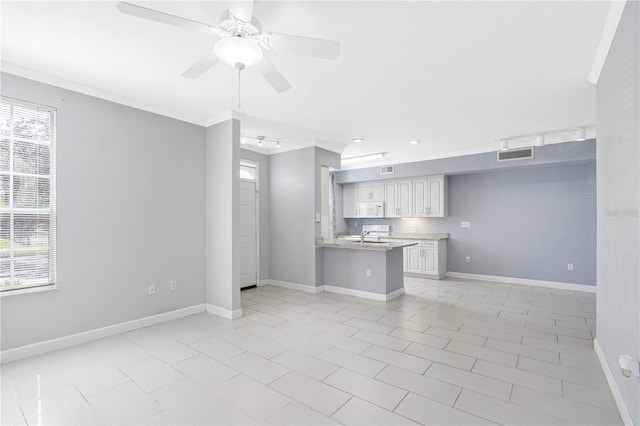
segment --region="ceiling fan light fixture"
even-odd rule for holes
[[[215,54],[221,61],[238,69],[242,70],[258,63],[263,59],[263,51],[257,44],[241,36],[223,38],[217,42],[214,48]]]

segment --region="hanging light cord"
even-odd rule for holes
[[[240,114],[241,106],[241,70],[242,69],[238,68],[238,114]]]

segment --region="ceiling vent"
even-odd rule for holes
[[[527,147],[529,148],[515,149],[503,151],[497,151],[497,162],[506,161],[517,160],[530,159],[534,157],[534,147]]]
[[[394,165],[391,165],[387,166],[381,166],[380,169],[380,174],[383,175],[389,174],[393,174],[395,170],[394,167]]]

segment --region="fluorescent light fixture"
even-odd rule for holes
[[[380,158],[384,158],[385,157],[387,153],[383,152],[378,153],[370,154],[344,158],[340,159],[342,163],[356,162],[363,161]]]
[[[500,150],[505,151],[509,150],[508,149],[508,139],[505,138],[500,140]]]
[[[535,142],[535,146],[544,146],[545,144],[545,136],[542,134],[538,134],[536,137]]]
[[[582,141],[586,140],[586,130],[583,126],[582,128],[578,128],[576,131],[576,141]]]
[[[365,140],[362,138],[353,138],[352,141],[354,143],[361,143]]]
[[[414,145],[416,145],[420,143],[420,141],[418,140],[413,140],[409,141],[409,144]]]

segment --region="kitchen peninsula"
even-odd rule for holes
[[[389,242],[361,242],[336,239],[335,240],[319,241],[315,247],[323,249],[323,264],[324,286],[334,292],[352,295],[380,301],[388,301],[404,293],[403,262],[403,248],[418,244],[414,242],[395,241]]]

